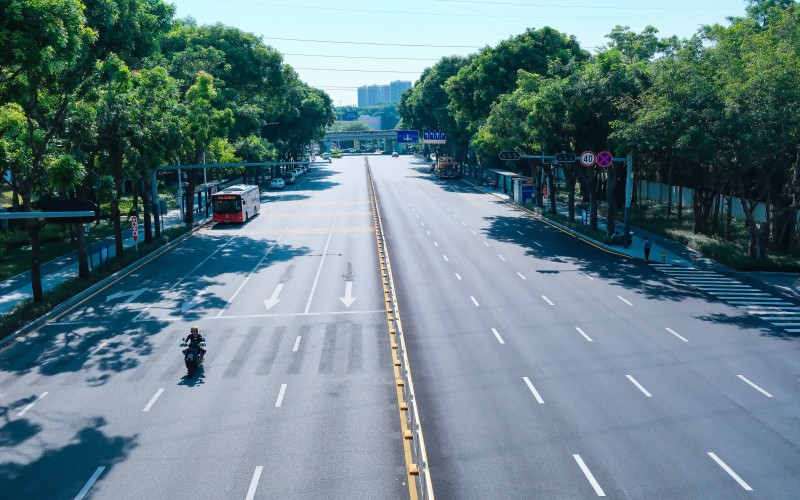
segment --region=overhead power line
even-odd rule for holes
[[[394,60],[403,60],[426,61],[436,61],[441,60],[436,58],[423,58],[401,57],[394,56],[388,57],[357,56],[335,55],[313,54],[291,53],[281,53],[285,56],[301,56],[314,57],[335,58],[358,59],[362,59],[385,60],[389,61]]]
[[[674,11],[681,12],[692,11],[701,12],[705,11],[710,12],[730,12],[731,9],[697,8],[677,7],[633,7],[609,5],[598,4],[590,5],[529,3],[477,0],[435,0],[433,1],[444,3],[457,3],[487,5],[503,5],[519,7],[535,7],[539,8],[543,7],[558,8],[585,8],[605,10],[625,10]]]
[[[387,70],[351,69],[329,68],[318,68],[298,67],[294,67],[294,69],[301,70],[333,71],[348,72],[355,72],[378,73],[396,73],[415,74],[419,74],[423,71],[407,71]]]
[[[264,37],[265,40],[271,40],[294,41],[320,43],[345,44],[359,45],[378,46],[412,47],[446,48],[459,48],[478,49],[483,48],[478,46],[454,45],[413,44],[393,43],[369,42],[337,41],[331,40],[302,39],[296,38]]]

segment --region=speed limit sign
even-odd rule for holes
[[[584,151],[580,156],[580,163],[584,166],[588,167],[593,165],[595,162],[595,158],[596,158],[594,153],[590,151]]]

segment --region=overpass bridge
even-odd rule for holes
[[[324,142],[329,143],[340,141],[356,141],[392,140],[396,139],[396,130],[379,130],[377,131],[372,130],[368,131],[342,131],[340,132],[330,131],[325,135]]]

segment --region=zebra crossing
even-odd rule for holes
[[[673,278],[688,284],[750,314],[768,322],[787,333],[795,334],[800,333],[800,309],[797,305],[782,298],[772,296],[771,294],[714,271],[685,267],[680,267],[664,263],[651,263],[651,266]]]

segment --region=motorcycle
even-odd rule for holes
[[[184,352],[183,350],[185,363],[188,373],[188,377],[192,378],[197,370],[199,369],[203,362],[203,359],[200,355],[200,347],[205,347],[207,342],[203,341],[198,344],[194,343],[190,346],[186,341],[182,341],[179,347],[185,347]]]

